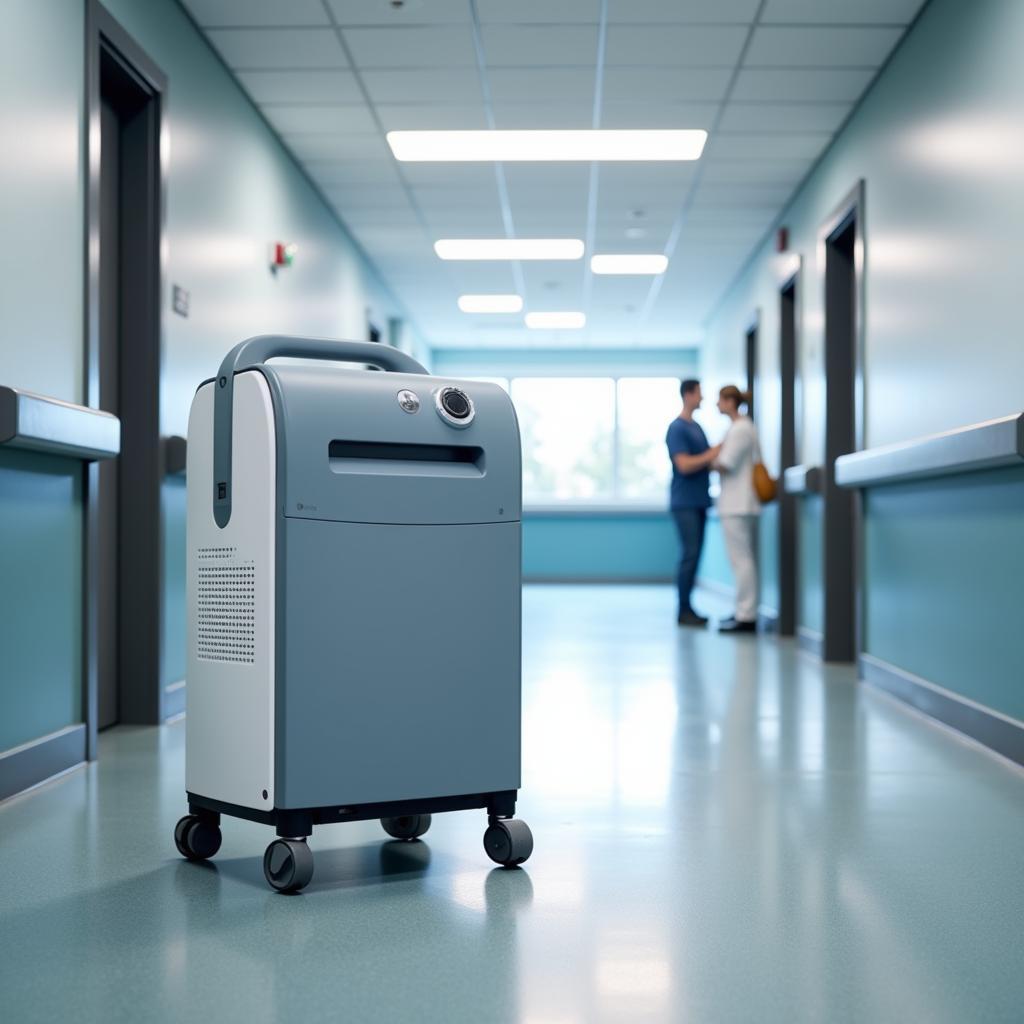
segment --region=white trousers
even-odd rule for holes
[[[755,544],[758,515],[721,515],[720,519],[727,551],[734,575],[736,590],[736,620],[746,622],[756,621],[758,609],[758,575]]]

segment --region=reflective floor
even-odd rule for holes
[[[183,807],[183,723],[159,729],[119,728],[103,735],[100,762],[0,807],[0,988],[4,1021],[521,1021],[539,1024],[609,1021],[961,1022],[1021,1020],[1024,978],[1020,923],[1024,916],[1024,773],[855,683],[851,669],[824,669],[786,643],[678,630],[672,624],[672,593],[659,587],[528,587],[525,598],[524,781],[520,811],[535,831],[536,852],[523,871],[493,870],[481,847],[482,811],[439,816],[423,842],[386,842],[376,823],[323,827],[313,836],[317,874],[301,896],[274,895],[264,883],[260,860],[271,830],[226,818],[224,847],[211,867],[185,863],[175,853],[170,832]]]

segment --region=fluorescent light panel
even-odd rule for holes
[[[691,161],[700,158],[707,136],[706,131],[695,129],[605,129],[601,130],[451,130],[431,131],[409,130],[387,132],[386,138],[396,159],[409,162],[558,161]]]
[[[600,275],[659,275],[665,272],[668,264],[668,258],[661,254],[600,254],[592,256],[590,265],[593,273]]]
[[[533,329],[582,329],[586,323],[586,317],[583,312],[555,311],[527,313],[525,319],[526,327]]]
[[[576,260],[582,258],[585,244],[580,239],[440,239],[433,245],[436,253],[442,260]]]
[[[467,294],[458,297],[458,305],[460,310],[467,313],[518,313],[522,310],[523,302],[522,297],[516,294],[496,294],[488,295],[484,294],[472,295]]]

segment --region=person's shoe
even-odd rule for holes
[[[681,613],[678,617],[677,621],[679,625],[684,626],[705,627],[709,620],[705,617],[699,615],[694,612],[690,611]]]
[[[724,621],[719,626],[719,633],[756,633],[758,624],[754,621],[743,621],[734,619],[731,621]]]
[[[723,619],[719,620],[719,626],[730,626],[735,624],[737,620],[733,614]]]

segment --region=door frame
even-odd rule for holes
[[[803,432],[803,403],[801,378],[802,299],[804,260],[800,253],[794,253],[779,262],[776,274],[776,288],[778,319],[780,412],[779,449],[778,579],[779,585],[778,632],[783,636],[796,637],[799,621],[800,578],[799,573],[799,496],[787,493],[780,483],[787,467],[800,463],[800,451]],[[782,314],[784,295],[793,290],[792,378],[788,383],[784,372]],[[783,416],[787,383],[791,388],[793,431],[791,461],[786,458]]]
[[[100,293],[99,237],[100,226],[101,66],[105,55],[113,57],[148,97],[149,122],[146,127],[154,180],[148,182],[140,228],[146,249],[154,255],[140,313],[147,325],[143,335],[151,364],[146,382],[150,390],[140,389],[140,401],[154,401],[159,424],[159,389],[163,350],[163,296],[165,292],[165,257],[163,244],[167,147],[164,133],[167,98],[167,76],[97,0],[87,0],[85,16],[85,190],[84,251],[85,273],[83,305],[85,405],[99,408],[101,351],[99,321]],[[133,566],[143,585],[158,596],[151,604],[147,633],[139,644],[152,670],[119,680],[122,721],[153,723],[163,721],[162,655],[164,642],[162,618],[163,586],[163,526],[160,511],[160,483],[164,473],[159,435],[145,457],[146,498],[156,507],[154,517],[136,516],[132,545],[146,548],[145,562]],[[87,759],[94,760],[97,754],[98,691],[99,515],[99,473],[97,463],[88,463],[84,479],[83,665],[82,677]]]
[[[863,647],[863,571],[862,506],[859,492],[836,486],[834,460],[829,458],[826,411],[822,481],[823,501],[823,597],[824,601],[822,655],[825,661],[854,662]],[[852,350],[854,434],[854,451],[864,449],[866,413],[864,377],[866,240],[865,235],[865,179],[859,180],[820,224],[817,236],[817,271],[820,282],[823,315],[822,338],[823,374],[827,365],[828,323],[828,246],[852,223],[854,228],[853,251]],[[850,556],[852,577],[848,593],[830,596],[829,566],[841,561]],[[851,503],[851,537],[832,524],[835,517],[828,514],[842,502]],[[830,629],[830,619],[852,619],[852,637],[845,632],[838,636],[834,623]],[[828,389],[826,374],[824,395],[827,403]],[[853,606],[844,608],[847,599]]]
[[[744,370],[746,377],[746,388],[751,396],[751,401],[748,407],[748,414],[752,420],[755,419],[757,405],[756,400],[760,387],[760,367],[759,348],[761,341],[761,310],[758,306],[753,311],[748,319],[744,332]]]

